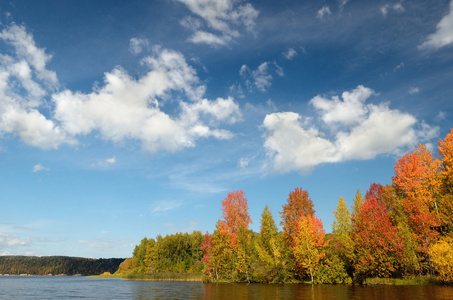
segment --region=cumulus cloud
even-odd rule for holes
[[[443,17],[437,25],[436,32],[431,34],[427,37],[426,41],[419,45],[418,49],[434,49],[436,50],[442,47],[450,45],[453,43],[453,0],[450,3],[450,9],[448,14]]]
[[[194,68],[189,65],[181,53],[158,47],[151,48],[151,54],[142,59],[141,63],[149,70],[138,78],[130,75],[120,66],[105,74],[103,84],[97,84],[90,93],[73,92],[67,89],[57,91],[58,81],[54,72],[47,70],[46,65],[51,58],[44,50],[36,46],[32,36],[26,32],[25,28],[14,24],[0,32],[0,40],[13,50],[0,56],[0,135],[9,134],[18,136],[27,144],[45,149],[56,148],[63,144],[78,144],[77,137],[97,132],[104,139],[118,143],[130,140],[139,140],[145,150],[151,152],[162,150],[169,151],[176,151],[186,147],[194,147],[196,139],[210,137],[221,139],[230,139],[233,135],[230,131],[215,128],[221,123],[234,123],[242,119],[239,107],[232,98],[211,100],[203,98],[206,86],[201,83]],[[136,54],[149,47],[147,40],[131,39],[131,51]],[[165,112],[161,109],[167,104],[179,103],[179,108]]]
[[[420,142],[428,140],[434,137],[438,131],[438,127],[432,127],[423,122],[419,124],[413,115],[390,109],[386,104],[364,104],[370,96],[375,94],[373,90],[359,85],[356,89],[342,94],[342,100],[336,95],[329,100],[320,96],[314,97],[310,102],[318,111],[320,119],[328,130],[341,128],[332,136],[316,127],[310,118],[304,118],[296,112],[273,113],[266,116],[263,123],[265,134],[264,146],[268,155],[272,159],[274,170],[282,172],[298,171],[304,173],[308,172],[319,164],[340,162],[351,160],[362,160],[373,159],[379,155],[392,154],[400,154]]]
[[[342,93],[342,100],[337,96],[332,97],[330,100],[318,95],[309,102],[320,112],[323,121],[328,124],[337,122],[339,123],[350,124],[359,122],[363,119],[367,112],[367,108],[364,103],[374,92],[370,89],[360,85],[357,88],[350,92],[346,91]]]
[[[258,11],[249,3],[241,4],[242,0],[226,0],[222,1],[212,0],[177,0],[185,5],[196,17],[187,17],[181,21],[182,25],[192,31],[193,35],[188,40],[194,43],[202,43],[214,46],[226,45],[234,38],[240,37],[240,31],[244,29],[249,32],[253,31],[258,13]]]
[[[283,69],[275,62],[262,62],[255,70],[251,70],[247,65],[243,65],[240,70],[240,74],[245,80],[246,85],[248,88],[250,90],[255,88],[264,93],[272,84],[273,74],[276,74],[281,77],[284,76]]]
[[[9,55],[5,54],[0,54],[0,135],[7,133],[19,136],[25,143],[42,148],[55,148],[64,143],[74,144],[75,140],[66,135],[57,124],[43,115],[37,108],[45,104],[44,97],[53,92],[58,84],[56,74],[46,68],[46,64],[50,61],[51,57],[35,44],[32,35],[28,34],[23,26],[18,26],[14,24],[2,30],[0,34],[0,41],[4,42],[5,46],[11,50]]]
[[[129,139],[141,140],[144,148],[150,152],[161,150],[175,151],[187,147],[194,147],[196,138],[213,137],[221,139],[227,139],[233,137],[231,132],[224,130],[212,129],[202,121],[207,116],[213,121],[234,123],[240,119],[239,107],[231,98],[212,101],[202,98],[206,87],[200,84],[194,69],[187,64],[184,57],[181,53],[164,49],[156,49],[154,56],[146,57],[143,61],[151,70],[139,79],[134,79],[123,70],[119,68],[105,74],[105,85],[89,94],[75,93],[67,90],[52,96],[56,105],[55,112],[55,117],[66,131],[74,135],[87,134],[97,129],[105,139],[115,142],[119,142]],[[164,99],[172,93],[179,93],[187,96],[190,102],[178,101],[182,111],[178,117],[173,117],[161,110],[160,106],[165,103]]]

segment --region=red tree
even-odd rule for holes
[[[353,216],[353,230],[352,237],[355,242],[355,260],[354,265],[356,272],[357,280],[369,276],[378,276],[383,277],[391,275],[396,269],[402,256],[403,244],[400,237],[398,236],[397,227],[392,223],[389,212],[389,208],[382,197],[383,193],[383,185],[373,183],[366,194],[365,201],[362,205],[358,214]]]
[[[237,248],[238,240],[238,235],[241,229],[248,230],[248,225],[252,222],[250,216],[248,212],[248,205],[247,200],[243,191],[241,190],[237,190],[229,193],[227,197],[222,201],[222,218],[219,222],[219,229],[224,233],[230,236],[231,240],[231,246],[234,250]]]
[[[297,187],[294,191],[289,193],[289,197],[286,204],[282,206],[284,210],[280,213],[282,220],[280,224],[283,228],[283,239],[288,247],[292,249],[295,245],[294,243],[297,233],[297,224],[299,217],[304,216],[313,216],[315,212],[313,203],[309,196],[308,192]]]

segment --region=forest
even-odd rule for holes
[[[120,264],[124,259],[115,258],[107,259],[95,259],[60,256],[45,256],[41,257],[29,256],[0,256],[0,274],[18,275],[22,274],[35,275],[62,275],[99,275],[107,272],[114,273],[118,268]]]
[[[172,272],[187,273],[203,272],[205,282],[252,282],[271,283],[294,282],[329,283],[363,283],[366,278],[406,278],[418,276],[435,276],[446,283],[453,283],[453,130],[438,143],[437,153],[431,152],[426,145],[420,145],[414,150],[396,161],[391,185],[372,184],[363,196],[358,189],[350,209],[341,196],[334,211],[334,220],[331,233],[326,234],[322,220],[317,217],[314,205],[307,190],[295,188],[289,195],[280,212],[280,231],[271,211],[265,206],[260,219],[260,232],[254,232],[248,228],[252,221],[248,212],[248,204],[245,194],[242,190],[230,192],[222,202],[222,214],[212,234],[198,232],[160,236],[155,239],[144,238],[135,248],[132,256],[120,265],[117,275]]]

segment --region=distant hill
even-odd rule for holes
[[[120,258],[98,259],[81,258],[77,257],[55,256],[45,256],[41,257],[29,256],[0,256],[0,274],[21,275],[19,274],[40,275],[46,275],[50,274],[55,275],[63,274],[68,275],[74,275],[78,274],[83,275],[98,275],[107,272],[113,273],[117,271],[119,266],[124,260]]]

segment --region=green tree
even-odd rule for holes
[[[351,277],[353,273],[354,249],[354,242],[351,236],[353,227],[352,226],[352,221],[350,212],[345,201],[343,197],[340,197],[338,204],[334,213],[335,218],[332,227],[333,240],[338,257],[342,260],[347,271]],[[361,196],[356,198],[361,198]],[[359,208],[361,205],[359,203]]]

